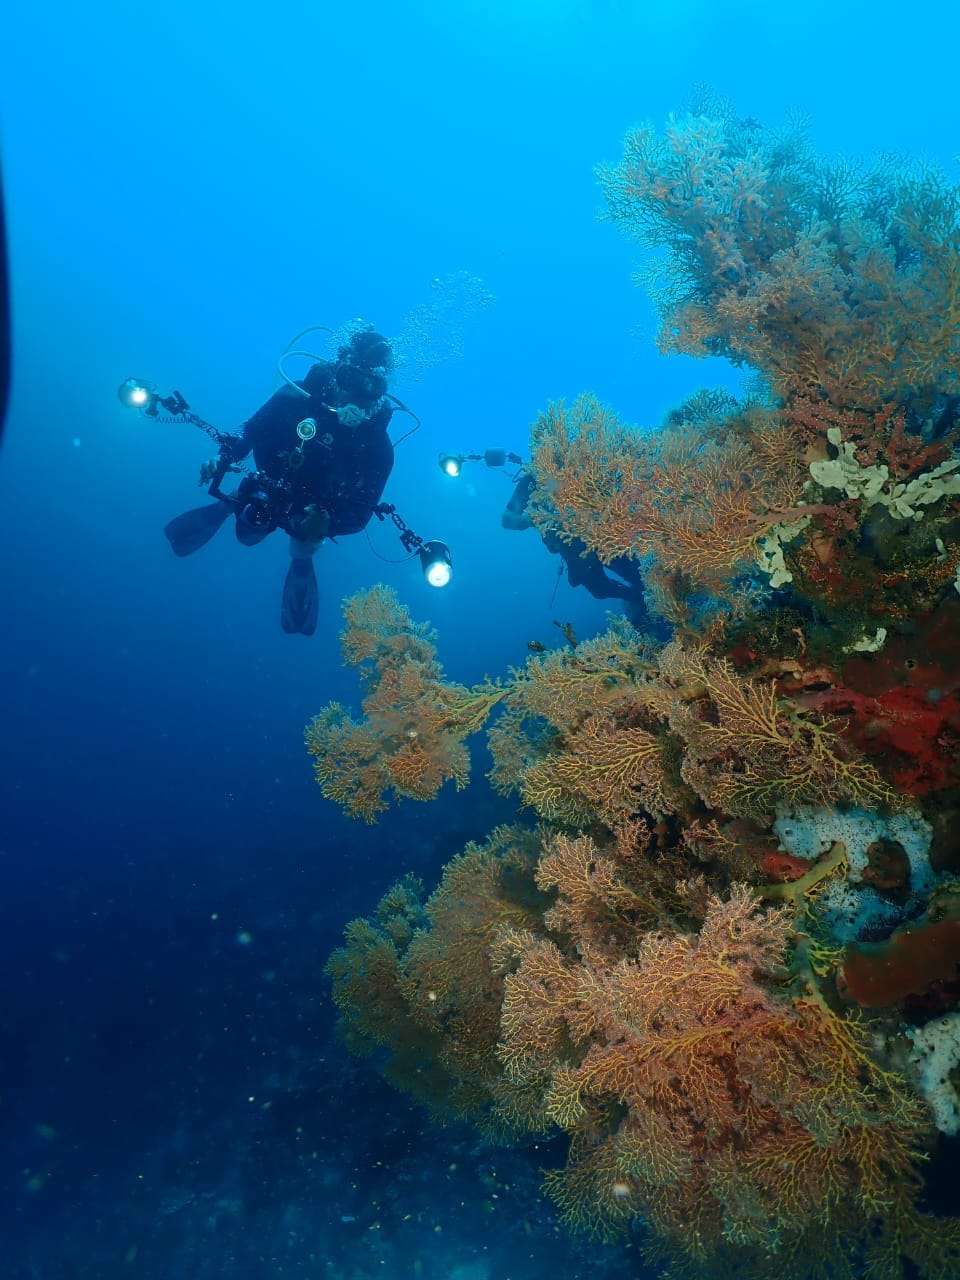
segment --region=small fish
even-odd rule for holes
[[[546,652],[546,645],[535,639],[528,642],[527,647],[529,651],[535,654],[541,654]]]

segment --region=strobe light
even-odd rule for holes
[[[439,455],[439,465],[444,474],[452,478],[458,478],[461,473],[464,460],[463,455],[444,453]]]
[[[154,394],[148,385],[142,380],[134,378],[127,378],[118,389],[118,396],[122,404],[129,408],[146,409],[153,402]]]
[[[519,466],[523,466],[523,459],[517,454],[502,448],[492,448],[480,453],[441,453],[438,458],[438,463],[443,473],[452,478],[460,477],[465,462],[483,462],[488,468],[502,468],[508,463]]]
[[[450,582],[452,575],[452,562],[450,550],[444,543],[436,540],[432,540],[422,544],[419,550],[419,555],[424,576],[428,584],[436,588],[445,587]]]

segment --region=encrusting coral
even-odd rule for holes
[[[614,618],[604,633],[528,659],[501,680],[466,688],[444,678],[432,637],[385,587],[359,593],[345,604],[344,656],[365,682],[362,720],[333,704],[306,733],[322,792],[351,814],[373,822],[393,797],[425,800],[469,778],[468,737],[486,726],[495,786],[537,824],[500,829],[453,860],[427,903],[415,881],[401,880],[370,920],[353,921],[328,967],[347,1042],[439,1115],[466,1118],[498,1142],[550,1131],[568,1136],[567,1163],[546,1173],[546,1189],[570,1225],[608,1237],[642,1225],[647,1258],[676,1280],[716,1275],[795,1280],[949,1280],[960,1273],[960,1222],[922,1213],[922,1166],[940,1131],[956,1132],[957,1019],[960,1015],[960,464],[960,191],[932,172],[887,164],[872,172],[819,162],[798,129],[774,132],[712,101],[655,129],[630,134],[622,161],[599,171],[610,218],[657,255],[649,267],[665,351],[724,356],[756,375],[747,396],[699,392],[654,431],[629,427],[593,396],[549,406],[532,427],[530,516],[540,528],[610,560],[633,556],[672,635],[665,643]]]

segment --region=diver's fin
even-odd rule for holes
[[[319,611],[319,595],[312,557],[298,557],[292,559],[284,583],[281,608],[281,626],[287,634],[313,635],[316,630]]]
[[[218,502],[188,511],[176,517],[166,525],[164,531],[173,551],[177,556],[182,557],[192,554],[205,545],[218,531],[231,512],[231,508],[226,502]]]

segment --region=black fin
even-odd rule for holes
[[[319,610],[319,593],[312,558],[300,557],[291,560],[284,584],[281,608],[281,625],[286,634],[314,635],[317,626]]]
[[[231,511],[229,504],[218,502],[188,511],[174,518],[166,525],[164,532],[175,555],[182,557],[192,554],[204,546],[219,530]]]

